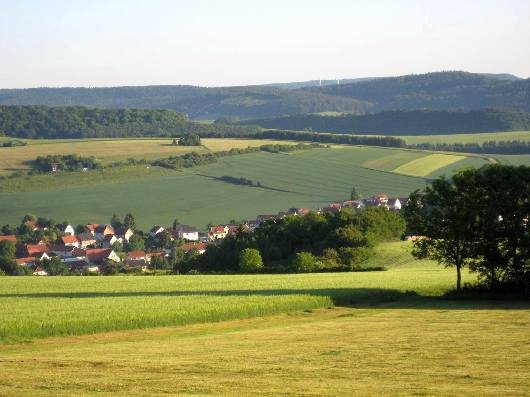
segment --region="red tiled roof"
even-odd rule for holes
[[[17,241],[17,237],[14,235],[8,235],[4,236],[0,236],[0,241],[12,241],[15,245]]]
[[[188,252],[195,249],[199,251],[205,250],[207,246],[207,244],[205,243],[187,243],[182,245],[182,249],[186,252]]]
[[[77,243],[78,241],[77,237],[69,235],[65,236],[64,235],[61,239],[64,245],[65,244],[70,244]]]
[[[94,249],[86,249],[86,255],[89,260],[93,262],[97,262],[107,258],[111,252],[113,250],[109,249],[101,248],[96,248]]]
[[[20,265],[26,263],[34,263],[36,259],[35,257],[25,257],[23,258],[18,258],[16,259],[16,263]]]
[[[26,249],[29,256],[34,256],[35,254],[39,254],[43,253],[47,251],[47,246],[44,244],[40,244],[32,245],[26,244]]]
[[[153,258],[151,257],[156,257],[165,258],[166,254],[167,253],[163,251],[161,252],[148,253],[147,256],[148,257]]]
[[[127,254],[127,259],[131,259],[144,258],[147,256],[145,252],[143,251],[132,251],[128,253]]]

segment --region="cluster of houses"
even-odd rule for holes
[[[134,234],[133,230],[129,228],[116,230],[109,224],[88,224],[84,233],[76,234],[72,225],[58,225],[61,236],[56,242],[52,243],[41,240],[33,244],[23,244],[23,255],[19,255],[15,262],[20,266],[33,267],[33,275],[47,275],[46,271],[38,264],[45,260],[57,257],[73,272],[77,271],[83,273],[99,272],[102,265],[109,261],[117,263],[123,263],[130,268],[135,268],[144,271],[148,269],[153,257],[166,258],[171,252],[170,248],[157,252],[133,251],[127,252],[123,258],[113,248],[118,244],[122,246],[127,243]],[[206,248],[206,244],[199,242],[198,232],[195,228],[185,225],[180,225],[175,229],[163,228],[159,226],[153,227],[149,233],[152,237],[164,231],[168,232],[172,240],[186,240],[182,247],[185,252],[196,250],[201,254]],[[5,240],[17,245],[18,241],[16,235],[0,236],[0,241]],[[35,231],[39,229],[34,221],[28,221],[24,223]]]
[[[72,271],[87,273],[100,271],[101,266],[109,261],[117,263],[123,263],[129,267],[146,271],[150,266],[153,257],[166,258],[171,254],[171,249],[167,248],[158,252],[130,251],[120,257],[115,251],[116,244],[122,246],[130,241],[135,232],[129,228],[115,229],[111,224],[86,224],[86,232],[76,234],[74,228],[70,225],[58,225],[61,236],[57,242],[51,244],[42,240],[32,244],[25,244],[23,255],[16,259],[17,264],[21,266],[32,266],[34,275],[47,275],[46,271],[39,265],[42,260],[58,257]],[[180,246],[185,252],[196,251],[201,254],[205,251],[208,244],[218,243],[230,235],[235,235],[241,230],[252,232],[264,221],[281,219],[291,215],[304,216],[313,210],[307,208],[293,208],[271,215],[258,215],[255,219],[242,224],[234,225],[218,225],[209,227],[207,234],[201,235],[195,227],[186,225],[177,225],[174,229],[156,225],[150,229],[149,234],[153,238],[162,233],[166,233],[172,241],[176,240],[185,242]],[[367,207],[383,207],[393,211],[399,211],[406,202],[407,198],[392,198],[385,194],[380,194],[367,199],[342,201],[330,203],[328,207],[318,208],[312,211],[319,213],[335,212],[345,208],[360,209]],[[0,236],[0,241],[5,240],[17,244],[17,237],[14,235]],[[39,229],[35,223],[27,220],[26,224],[35,230]]]

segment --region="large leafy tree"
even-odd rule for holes
[[[16,255],[16,248],[14,244],[10,241],[1,240],[0,243],[0,269],[4,271],[5,273],[9,274],[13,274],[17,271],[16,259],[15,261]]]
[[[457,275],[456,285],[457,291],[461,291],[462,270],[470,261],[475,251],[476,209],[476,192],[473,173],[463,172],[456,175],[452,180],[448,180],[443,177],[433,181],[432,185],[427,187],[423,193],[417,192],[411,194],[408,205],[406,206],[405,215],[416,233],[424,237],[414,242],[413,255],[419,258],[427,258],[435,260],[446,267],[455,267]]]

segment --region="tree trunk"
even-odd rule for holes
[[[460,293],[461,291],[461,267],[459,264],[456,266],[457,274],[457,292]]]

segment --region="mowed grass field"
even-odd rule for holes
[[[454,271],[442,268],[429,261],[414,261],[408,253],[409,243],[397,242],[382,245],[374,261],[389,264],[389,269],[383,272],[297,275],[113,277],[2,278],[0,284],[0,325],[3,338],[0,344],[0,395],[11,396],[103,395],[286,396],[415,395],[444,396],[527,396],[530,392],[530,309],[528,302],[485,302],[449,300],[438,297],[454,284]],[[474,279],[473,275],[464,273],[466,282]]]
[[[268,143],[280,143],[285,144],[290,142],[269,141],[246,139],[202,139],[202,147],[173,146],[171,138],[149,138],[141,139],[81,139],[59,140],[23,140],[29,145],[6,148],[0,148],[0,175],[5,175],[17,171],[30,169],[28,162],[39,156],[62,154],[76,154],[80,156],[93,156],[101,160],[103,164],[107,164],[132,158],[149,160],[187,153],[193,151],[201,153],[212,151],[228,150],[234,148],[245,148],[249,146],[258,146]]]
[[[511,131],[509,132],[477,133],[461,134],[436,135],[410,136],[399,136],[405,140],[407,144],[413,144],[430,143],[434,144],[441,143],[453,144],[458,143],[462,144],[469,143],[476,143],[480,144],[489,141],[504,141],[517,140],[530,141],[530,131]]]
[[[404,196],[417,189],[425,186],[426,180],[422,178],[398,175],[365,168],[361,165],[367,161],[403,152],[392,149],[342,146],[328,149],[317,149],[292,152],[288,154],[255,153],[224,158],[213,164],[180,171],[162,170],[154,167],[126,168],[118,170],[41,176],[27,180],[21,179],[6,179],[0,183],[0,224],[15,223],[28,212],[61,220],[66,219],[73,223],[106,222],[113,213],[125,214],[132,211],[142,229],[157,223],[168,224],[176,217],[183,222],[203,227],[209,222],[227,222],[232,219],[254,219],[259,214],[275,213],[293,207],[303,207],[316,208],[349,197],[352,185],[365,196],[381,193]],[[223,176],[242,177],[261,183],[263,188],[236,185],[215,179]]]

